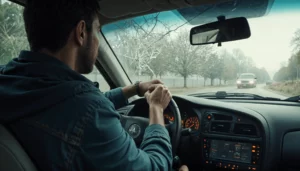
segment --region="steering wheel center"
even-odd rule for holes
[[[137,138],[141,133],[141,127],[137,124],[136,123],[131,125],[130,125],[128,129],[128,133],[129,133],[131,137],[132,135],[132,138]]]

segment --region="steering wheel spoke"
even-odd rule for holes
[[[168,131],[170,135],[172,135],[172,131],[173,133],[176,127],[177,126],[173,123],[169,123],[171,124],[165,124],[165,126]]]

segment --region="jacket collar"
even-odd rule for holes
[[[19,57],[14,59],[6,65],[2,71],[3,74],[14,75],[18,75],[32,77],[40,77],[49,79],[53,80],[70,81],[83,81],[92,82],[80,74],[74,71],[68,66],[64,63],[56,58],[42,53],[27,51],[21,51]]]

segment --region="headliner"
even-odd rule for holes
[[[222,2],[231,1],[229,0],[99,0],[102,8],[101,12],[102,16],[101,15],[100,21],[102,25],[106,24],[123,19],[129,18],[142,15],[158,12],[176,9],[184,8],[188,7],[205,5],[210,4],[214,4]],[[26,5],[26,0],[9,0],[24,6]]]

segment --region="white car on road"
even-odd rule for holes
[[[237,88],[251,87],[252,88],[256,87],[256,82],[257,78],[256,78],[255,74],[251,73],[242,73],[237,79]]]

